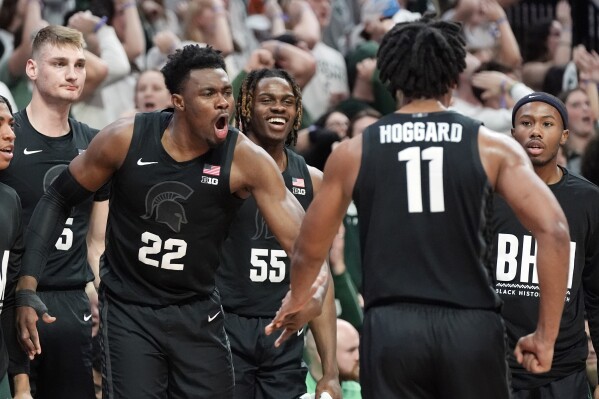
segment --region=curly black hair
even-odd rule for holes
[[[195,44],[187,45],[168,56],[168,61],[161,71],[164,76],[166,86],[172,94],[180,94],[184,83],[189,77],[191,71],[199,69],[221,69],[226,70],[226,65],[223,57],[220,51],[210,46],[202,46]]]

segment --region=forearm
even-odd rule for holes
[[[222,10],[216,13],[213,29],[211,32],[205,32],[206,42],[222,52],[223,56],[227,56],[233,52],[233,41],[231,31],[225,10]]]
[[[323,372],[324,376],[332,378],[338,378],[338,369],[336,359],[336,310],[334,298],[334,289],[333,284],[329,283],[321,314],[310,322],[310,328],[313,334],[319,355],[321,359]],[[329,272],[329,279],[333,279],[332,278]]]
[[[339,302],[341,310],[339,317],[351,323],[357,330],[361,330],[363,322],[363,311],[359,303],[357,290],[348,272],[345,271],[341,274],[333,276],[334,289],[336,298]]]
[[[27,375],[30,369],[29,364],[29,360],[26,354],[21,347],[18,341],[16,323],[16,317],[14,303],[12,305],[4,308],[1,317],[1,324],[2,332],[5,342],[9,359],[8,375],[12,377],[23,374]]]
[[[18,374],[13,377],[14,389],[14,396],[17,397],[18,395],[29,394],[30,394],[31,389],[30,388],[29,375],[27,374]]]
[[[9,59],[8,64],[9,71],[12,76],[25,76],[25,68],[27,61],[31,56],[33,36],[42,26],[41,2],[37,0],[27,0],[26,13],[22,27],[22,37],[21,44],[16,48],[14,50]]]
[[[65,222],[74,206],[89,197],[92,193],[84,188],[75,180],[68,169],[58,177],[41,198],[37,205],[29,222],[25,236],[25,252],[23,256],[19,282],[16,290],[28,289],[27,288],[35,290],[36,287],[31,287],[32,279],[23,279],[24,276],[29,276],[38,281],[49,255],[64,227]],[[27,287],[23,285],[27,282]]]
[[[553,58],[553,63],[558,66],[565,65],[571,60],[572,50],[572,33],[571,26],[563,26],[563,27],[559,42]]]
[[[539,284],[541,292],[537,330],[546,341],[554,342],[558,334],[565,299],[566,289],[566,284],[568,279],[569,247],[569,236],[566,230],[565,234],[558,233],[552,236],[547,235],[546,237],[537,235],[538,245],[538,257],[537,255]]]
[[[127,57],[127,54],[123,45],[118,38],[113,28],[105,25],[98,30],[96,34],[100,50],[100,58],[105,61],[108,67],[108,74],[103,83],[104,87],[109,84],[122,78],[130,73],[131,67]]]
[[[521,66],[522,58],[519,45],[515,37],[508,21],[504,18],[497,21],[500,34],[500,44],[499,57],[502,63],[515,69],[517,69]]]
[[[145,52],[146,43],[145,40],[145,36],[136,4],[135,0],[130,0],[122,5],[121,8],[124,14],[125,20],[125,32],[123,40],[123,46],[127,55],[127,57],[130,62],[134,62],[138,56]]]

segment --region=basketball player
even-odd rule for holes
[[[332,153],[325,168],[321,190],[309,208],[294,248],[291,270],[291,288],[275,320],[267,329],[284,328],[279,343],[288,336],[287,317],[300,310],[352,197],[358,209],[363,260],[365,312],[360,361],[360,378],[364,398],[490,398],[505,399],[509,397],[504,327],[499,311],[500,301],[492,286],[490,262],[492,193],[496,192],[505,197],[525,226],[532,231],[539,243],[538,262],[541,297],[537,330],[520,340],[515,350],[517,360],[531,372],[544,372],[550,369],[566,287],[569,240],[567,223],[559,205],[545,184],[536,176],[526,155],[514,141],[489,131],[478,122],[448,110],[452,89],[465,65],[465,51],[458,24],[424,18],[416,22],[398,24],[385,35],[378,52],[378,65],[382,78],[401,100],[399,109],[367,128],[363,135],[344,142]]]
[[[244,202],[232,223],[229,235],[224,243],[217,279],[225,315],[225,327],[231,346],[235,376],[235,398],[243,399],[260,398],[297,398],[306,392],[306,367],[302,361],[304,342],[303,327],[286,342],[283,348],[274,348],[274,336],[265,336],[264,329],[274,317],[289,285],[289,260],[286,253],[271,233],[254,201],[251,197]],[[298,200],[305,210],[308,206],[322,181],[322,173],[315,168],[308,166],[303,158],[285,147],[295,143],[302,116],[301,90],[288,73],[280,69],[259,69],[249,73],[242,83],[236,106],[236,122],[243,132],[256,144],[263,148],[275,160],[288,188]],[[337,398],[341,398],[335,357],[336,327],[336,312],[331,283],[322,314],[309,324],[316,337],[325,369],[323,377],[319,382],[317,397],[325,390]]]
[[[549,372],[538,375],[529,373],[511,355],[508,359],[512,377],[513,397],[517,399],[539,398],[544,399],[572,398],[583,399],[590,397],[586,368],[588,348],[584,322],[585,316],[589,319],[591,338],[599,345],[599,207],[599,188],[585,179],[558,165],[557,156],[560,146],[565,145],[569,135],[567,109],[561,100],[547,93],[535,92],[522,98],[514,105],[512,136],[525,150],[533,165],[535,173],[544,181],[557,199],[567,218],[570,232],[570,255],[568,284],[559,332],[555,345],[553,366]],[[495,289],[504,302],[502,310],[506,325],[509,348],[514,348],[519,337],[535,330],[539,301],[539,286],[535,264],[535,237],[518,221],[513,212],[502,198],[497,196],[495,200],[495,211],[494,222],[496,226],[495,249]]]
[[[162,70],[175,110],[138,114],[133,118],[121,119],[101,130],[87,150],[74,160],[50,187],[38,205],[27,233],[22,275],[17,288],[27,306],[20,308],[23,343],[32,352],[39,350],[34,322],[45,312],[35,293],[35,276],[39,275],[50,240],[59,234],[55,225],[65,219],[68,208],[87,198],[110,179],[111,199],[107,233],[107,245],[102,265],[100,297],[101,341],[103,352],[103,398],[175,397],[230,398],[233,393],[233,373],[230,350],[223,323],[224,318],[214,277],[219,261],[219,251],[233,218],[244,199],[252,195],[267,223],[285,250],[290,251],[304,211],[293,195],[286,189],[280,172],[268,154],[226,123],[233,105],[232,89],[221,53],[212,48],[189,45],[173,54]],[[314,289],[317,315],[329,280],[322,275]],[[311,317],[310,313],[294,319],[294,328]]]
[[[108,191],[104,189],[68,213],[65,223],[59,225],[60,237],[55,241],[43,274],[37,275],[39,296],[53,311],[56,323],[40,325],[39,337],[45,352],[32,359],[30,366],[32,392],[37,399],[62,397],[95,398],[92,371],[92,314],[89,295],[97,302],[97,294],[93,284],[95,277],[90,264],[97,266],[104,244],[104,234],[108,204]],[[26,72],[33,86],[31,103],[15,114],[17,140],[14,149],[14,157],[9,167],[0,172],[0,181],[16,190],[22,201],[24,227],[28,225],[35,206],[50,184],[80,152],[84,152],[97,131],[69,117],[70,106],[80,97],[86,79],[83,35],[79,31],[61,26],[48,26],[37,32],[32,45],[32,56],[26,64]]]

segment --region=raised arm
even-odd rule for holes
[[[524,151],[514,139],[492,133],[482,126],[479,138],[479,145],[482,161],[490,181],[497,193],[504,197],[522,224],[530,231],[537,241],[537,262],[539,282],[541,293],[537,327],[535,332],[520,339],[515,350],[516,359],[530,372],[539,373],[548,371],[551,367],[554,343],[557,337],[565,299],[569,259],[570,239],[567,221],[559,204],[547,186],[535,173],[529,160]]]

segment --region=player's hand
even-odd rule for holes
[[[41,346],[39,341],[39,337],[36,324],[40,318],[46,323],[52,323],[57,319],[48,314],[48,309],[34,291],[30,290],[21,290],[16,293],[15,299],[16,313],[16,325],[18,333],[18,337],[21,345],[32,361],[36,354],[41,354]]]
[[[553,342],[549,343],[545,341],[535,332],[520,338],[514,351],[514,354],[518,363],[522,365],[527,371],[537,374],[549,371],[551,368],[553,358],[554,346]]]
[[[593,399],[599,399],[599,385],[595,387],[593,395]]]
[[[288,313],[282,322],[283,331],[279,337],[275,342],[275,347],[278,347],[287,339],[301,329],[311,320],[319,315],[322,310],[322,302],[319,302],[316,298],[311,298],[305,306],[301,307],[299,311]],[[291,291],[289,291],[283,301],[284,304],[290,301]],[[272,323],[265,329],[268,336],[273,330],[269,333],[269,328],[272,324]],[[283,309],[284,305],[280,308]]]
[[[282,333],[275,343],[275,347],[279,347],[285,340],[313,318],[320,314],[328,286],[329,280],[328,269],[323,268],[310,288],[308,300],[306,301],[299,298],[290,290],[283,299],[281,307],[272,321],[265,329],[266,335],[271,335],[275,330],[283,329]]]
[[[330,395],[332,399],[342,399],[342,393],[339,381],[338,376],[330,376],[324,375],[318,382],[316,388],[315,395],[316,399],[321,397],[322,393],[326,392]]]

